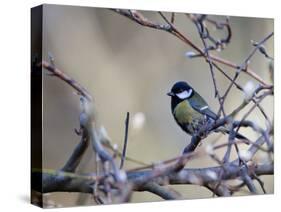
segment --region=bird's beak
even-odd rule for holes
[[[168,92],[167,95],[170,96],[174,96],[176,95],[172,92]]]

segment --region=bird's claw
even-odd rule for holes
[[[77,135],[80,136],[82,135],[82,131],[83,131],[81,127],[79,129],[75,128],[74,130]]]

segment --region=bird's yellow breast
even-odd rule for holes
[[[192,107],[186,99],[185,101],[183,101],[176,106],[174,110],[174,115],[175,117],[178,122],[183,124],[186,123],[186,124],[189,123],[194,122],[192,121],[200,119],[204,116],[198,112],[192,108]]]

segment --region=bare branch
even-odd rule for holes
[[[72,154],[64,166],[61,170],[65,172],[75,172],[76,168],[77,168],[81,161],[82,157],[84,154],[89,145],[89,138],[85,131],[83,132],[80,143],[77,145]]]
[[[197,51],[200,55],[205,56],[204,51],[202,50],[198,47],[187,37],[180,32],[170,21],[163,17],[167,24],[163,24],[155,23],[151,21],[146,18],[139,12],[135,10],[129,10],[129,11],[121,9],[110,9],[134,21],[143,26],[165,31],[170,33],[178,38],[190,46]],[[238,65],[225,59],[210,54],[210,59],[211,59],[216,62],[223,64],[236,70],[239,70],[241,67]],[[248,66],[246,70],[246,68],[242,68],[241,70],[261,83],[264,87],[269,87],[270,85],[268,84],[259,76],[251,69]]]
[[[64,81],[72,87],[81,95],[88,99],[90,101],[92,101],[92,98],[88,91],[80,84],[72,78],[70,77],[66,74],[57,68],[52,66],[52,65],[45,61],[41,61],[43,62],[38,65],[42,65],[42,67],[46,69],[52,73],[55,76],[59,78]]]
[[[170,190],[172,189],[165,188],[165,187],[158,184],[154,182],[150,182],[144,185],[140,188],[139,187],[139,191],[147,191],[155,194],[161,197],[166,200],[171,200],[182,199],[182,198],[179,194],[174,191]]]
[[[125,129],[124,144],[121,158],[120,169],[124,168],[123,167],[126,155],[126,151],[128,138],[129,122],[129,119],[130,115],[128,111],[127,114],[125,122]]]
[[[92,186],[97,180],[100,181],[105,177],[103,176],[97,176],[91,173],[82,175],[52,170],[43,170],[43,172],[40,170],[33,170],[32,174],[38,181],[42,176],[43,182],[43,193],[58,192],[75,192],[92,193]],[[156,182],[160,185],[166,184],[168,181],[170,185],[187,184],[197,184],[199,183],[204,186],[210,186],[210,183],[216,183],[218,174],[224,168],[220,166],[216,167],[187,169],[186,168],[176,173],[174,172],[165,176],[166,177],[161,176],[154,178],[152,182]],[[256,164],[251,167],[250,168],[249,176],[253,176],[254,174],[258,176],[265,175],[270,175],[274,174],[273,163],[270,164]],[[227,168],[227,172],[223,172],[222,179],[227,180],[234,179],[240,176],[241,168],[234,163],[230,163]],[[139,171],[127,172],[129,182],[133,184],[137,183],[139,179],[150,175],[155,170],[146,170],[144,171]],[[134,187],[134,190],[138,191],[141,187]],[[198,178],[198,180],[194,179]]]
[[[245,186],[252,193],[259,193],[254,183],[256,179],[265,194],[264,182],[258,176],[274,174],[273,163],[273,124],[268,115],[261,104],[266,97],[274,95],[273,91],[274,87],[249,68],[249,62],[258,51],[273,63],[273,59],[267,54],[264,44],[274,35],[273,31],[259,42],[253,42],[253,49],[240,65],[211,54],[212,51],[224,49],[231,42],[232,32],[228,18],[223,21],[216,21],[206,15],[195,14],[185,14],[195,25],[200,36],[203,47],[199,47],[186,35],[182,33],[176,25],[175,13],[171,13],[171,17],[161,12],[157,12],[162,17],[161,24],[148,19],[140,12],[135,10],[111,9],[113,11],[143,26],[168,32],[195,50],[187,55],[191,58],[200,57],[208,63],[215,94],[220,104],[217,120],[207,123],[193,134],[190,142],[185,148],[181,156],[148,165],[127,157],[127,151],[130,113],[126,112],[124,141],[122,153],[115,148],[106,132],[102,132],[101,128],[97,126],[95,106],[91,95],[82,85],[57,68],[54,63],[54,58],[50,55],[50,63],[43,61],[36,65],[38,69],[42,67],[50,72],[52,76],[56,76],[76,90],[80,97],[81,111],[79,118],[80,122],[80,130],[76,130],[77,134],[81,136],[81,140],[61,170],[32,170],[32,176],[40,183],[41,178],[43,182],[43,191],[40,186],[35,186],[35,190],[43,193],[58,192],[78,192],[92,194],[97,204],[110,204],[116,202],[128,202],[133,191],[148,191],[164,199],[183,199],[180,194],[166,185],[186,185],[191,184],[205,187],[218,196],[229,196]],[[259,82],[258,87],[250,94],[232,111],[227,114],[224,109],[224,104],[231,90],[235,88],[246,94],[246,90],[236,81],[241,73],[245,73],[251,78]],[[88,146],[90,141],[93,151],[96,155],[96,162],[94,172],[79,175],[75,173]],[[215,146],[211,145],[209,149],[195,151],[200,142],[213,132],[217,132],[222,128],[227,128],[224,133],[228,133],[228,141]],[[204,156],[210,157],[219,166],[202,168],[184,168],[190,160]],[[219,71],[229,80],[229,84],[222,96],[218,85],[215,71]],[[257,107],[266,125],[265,129],[248,118]],[[242,128],[249,128],[259,136],[251,141],[238,131]],[[128,170],[122,170],[126,159],[140,163],[145,166]],[[257,162],[253,157],[259,150],[267,154],[269,162]],[[221,64],[233,68],[235,72],[234,78],[229,76],[219,65]],[[216,38],[213,32],[209,29],[210,25],[226,34],[223,38]],[[222,160],[214,150],[225,148],[224,156]],[[234,160],[230,161],[230,155],[233,145],[237,154]],[[245,154],[240,150],[241,144],[250,145]],[[229,180],[239,180],[240,184],[236,186],[230,186]],[[120,168],[116,164],[116,156],[121,157]],[[237,118],[241,111],[245,111],[241,118]],[[244,109],[249,106],[248,110]]]

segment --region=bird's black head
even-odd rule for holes
[[[171,90],[167,95],[172,97],[172,101],[174,98],[174,100],[179,101],[179,102],[189,98],[194,94],[193,88],[187,84],[187,83],[183,81],[179,81],[174,84]]]

